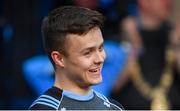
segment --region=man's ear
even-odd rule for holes
[[[63,55],[57,51],[52,51],[51,53],[51,57],[56,65],[61,66],[59,67],[64,67],[64,62]]]

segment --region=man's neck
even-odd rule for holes
[[[88,94],[91,89],[90,85],[89,87],[82,87],[77,84],[73,82],[68,79],[67,78],[64,74],[57,74],[56,72],[56,76],[54,86],[55,86],[63,90],[66,90],[80,95],[84,95]]]

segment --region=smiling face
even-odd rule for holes
[[[81,87],[85,87],[100,83],[102,81],[102,77],[101,72],[104,60],[106,56],[103,46],[103,40],[101,30],[98,28],[92,28],[87,34],[83,35],[78,35],[72,34],[68,35],[67,40],[67,50],[68,56],[67,56],[63,58],[64,62],[64,73],[67,78],[73,83]]]

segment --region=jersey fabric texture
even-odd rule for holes
[[[48,89],[45,93],[35,100],[30,107],[29,110],[123,110],[123,108],[118,102],[118,104],[113,102],[113,103],[109,101],[106,97],[99,93],[93,90],[92,90],[86,95],[78,95],[74,93],[67,91],[62,90],[56,87],[51,87],[53,88]]]

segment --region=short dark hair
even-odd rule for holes
[[[43,39],[45,51],[46,51],[50,59],[54,66],[54,63],[51,58],[51,52],[55,50],[56,51],[58,51],[67,56],[68,55],[66,51],[66,45],[65,45],[67,34],[76,34],[81,35],[85,34],[93,28],[96,27],[102,28],[104,20],[104,19],[103,15],[96,11],[90,10],[91,9],[75,6],[65,6],[52,10],[54,11],[50,12],[48,16],[44,18],[42,26]]]

